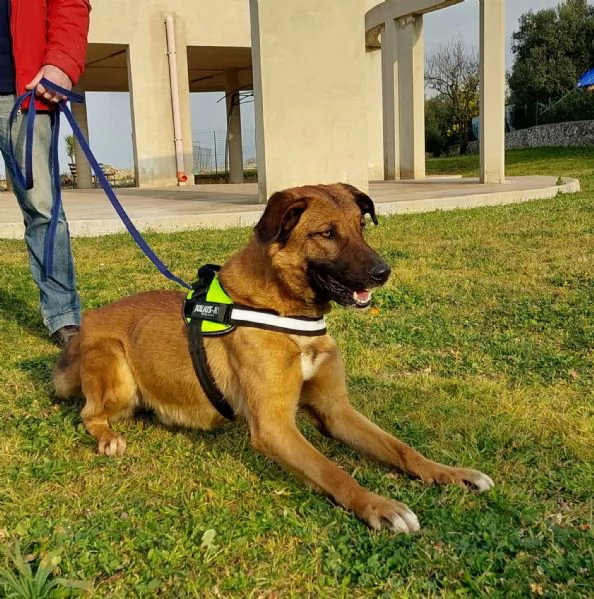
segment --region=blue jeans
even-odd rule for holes
[[[14,175],[14,166],[9,159],[8,144],[9,116],[15,101],[15,95],[2,95],[0,99],[0,150],[3,154],[7,170],[10,174],[16,197],[24,217],[25,231],[24,237],[28,250],[31,273],[35,282],[39,289],[41,311],[44,323],[51,333],[66,325],[80,325],[80,301],[76,288],[75,274],[70,242],[70,236],[65,214],[61,211],[55,238],[53,275],[43,281],[44,243],[49,230],[53,192],[53,186],[50,168],[50,145],[51,131],[50,118],[47,113],[38,113],[35,122],[33,149],[33,188],[27,191],[18,184]],[[25,115],[19,115],[13,127],[12,133],[15,144],[15,153],[20,165],[24,164]]]

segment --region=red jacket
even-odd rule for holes
[[[66,73],[75,85],[85,66],[89,21],[90,4],[88,0],[11,0],[11,26],[12,44],[15,69],[17,95],[25,93],[25,87],[36,75],[43,65],[50,64],[58,67]],[[37,103],[38,107],[47,109],[47,104],[42,101]]]

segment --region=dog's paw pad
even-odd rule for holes
[[[474,485],[479,492],[484,492],[488,491],[494,487],[494,483],[492,479],[487,475],[479,471],[475,471],[469,481]]]
[[[407,507],[408,506],[403,506],[404,508],[400,513],[401,518],[405,521],[407,525],[410,532],[418,532],[420,529],[420,524],[418,519],[414,512]]]
[[[98,453],[102,455],[111,456],[122,456],[126,449],[126,442],[123,436],[118,434],[114,434],[113,436],[107,439],[100,441],[98,447]]]
[[[406,505],[377,495],[372,495],[372,498],[367,505],[362,516],[370,528],[378,531],[384,528],[396,533],[413,533],[420,530],[420,525],[417,517]]]

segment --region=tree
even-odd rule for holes
[[[451,104],[451,115],[452,121],[449,125],[448,129],[458,140],[460,144],[460,153],[465,154],[469,139],[470,124],[473,117],[478,115],[478,106],[480,74],[480,65],[477,50],[467,50],[461,38],[456,36],[445,43],[437,47],[429,56],[426,63],[425,81],[428,88],[433,90],[438,98],[446,99]]]
[[[541,111],[563,99],[574,90],[581,74],[594,65],[594,7],[588,4],[587,0],[566,0],[555,8],[526,13],[520,17],[519,28],[512,36],[512,49],[515,59],[508,77],[510,100],[516,107],[516,113],[521,114],[523,122],[515,123],[523,127],[534,124],[531,119],[536,120]],[[556,108],[555,115],[563,120],[572,120],[584,112],[581,108],[592,106],[591,98],[581,98],[577,95]]]
[[[75,162],[75,152],[74,148],[75,144],[75,140],[74,135],[71,134],[64,136],[64,140],[66,147],[66,152],[68,156],[71,164]]]
[[[435,96],[425,100],[425,149],[434,157],[438,157],[448,150],[448,146],[457,143],[458,139],[457,135],[452,129],[452,124],[454,120],[452,104],[449,98]]]

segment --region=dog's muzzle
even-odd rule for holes
[[[317,303],[322,304],[333,301],[342,306],[353,306],[359,308],[364,308],[370,305],[372,290],[384,284],[389,278],[391,271],[391,267],[381,259],[375,259],[372,265],[364,272],[363,276],[355,276],[348,266],[335,262],[311,262],[308,266],[308,274],[310,285],[315,292]]]

